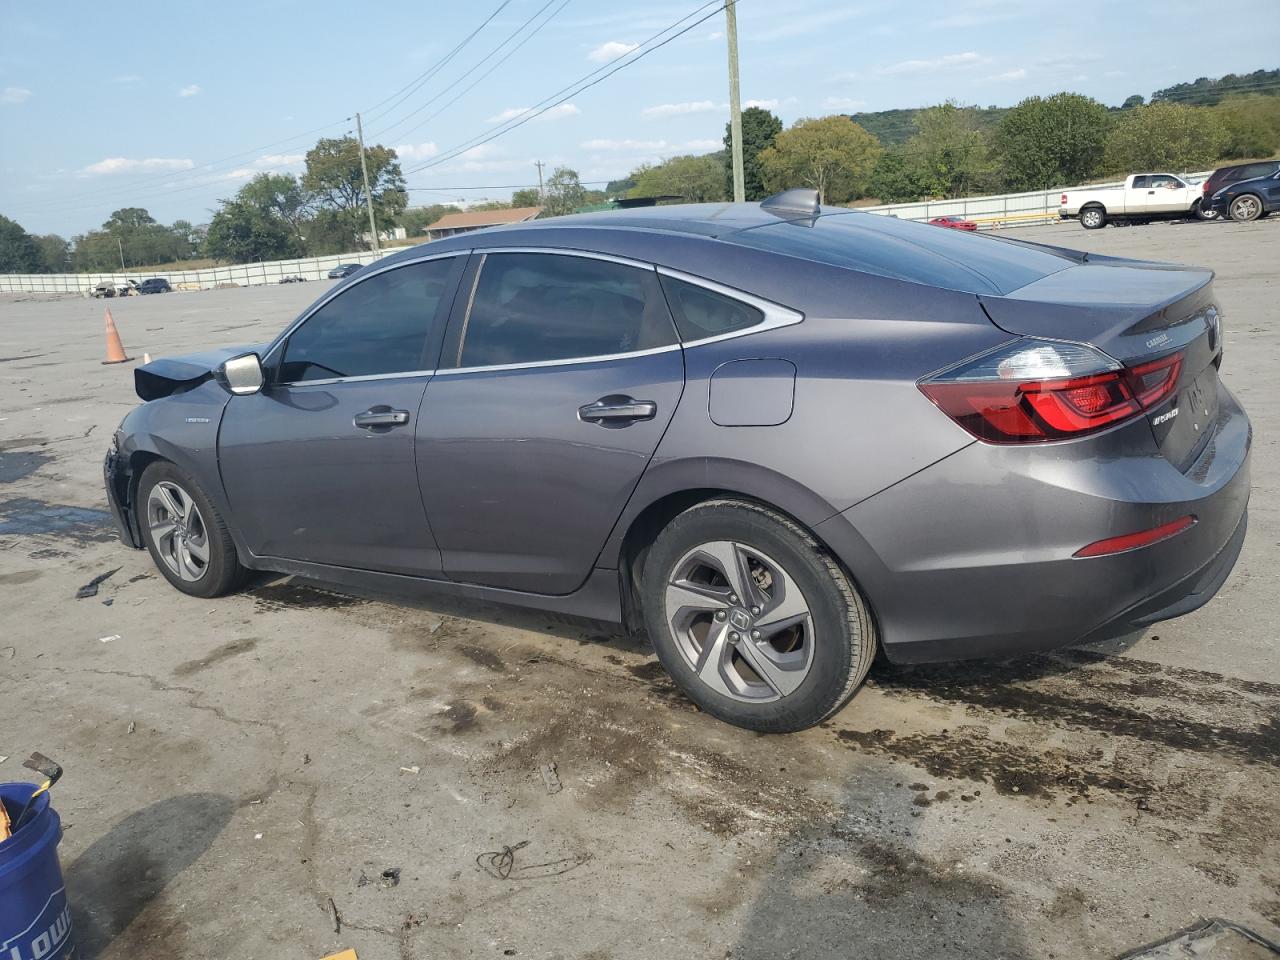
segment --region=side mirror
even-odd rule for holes
[[[259,356],[254,352],[226,360],[218,369],[217,374],[219,381],[234,395],[250,395],[258,393],[264,384],[264,375]]]

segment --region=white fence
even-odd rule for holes
[[[1061,194],[1075,186],[1048,190],[1000,195],[894,204],[858,208],[863,212],[893,215],[901,219],[921,221],[943,216],[959,216],[976,221],[980,228],[995,228],[1057,221]],[[307,280],[324,279],[330,269],[341,263],[357,262],[365,265],[379,258],[371,251],[308,259],[266,262],[197,270],[168,272],[165,276],[175,289],[206,289],[224,285],[248,286],[277,283],[285,277],[300,276]],[[121,272],[100,274],[58,274],[0,275],[0,291],[22,292],[78,293],[87,295],[100,282],[122,284],[128,279],[140,281],[156,273]],[[1192,182],[1206,179],[1212,171],[1183,175]],[[1118,187],[1124,182],[1093,184],[1090,188]]]
[[[124,285],[127,280],[141,281],[149,277],[163,275],[175,290],[209,289],[222,285],[248,286],[278,283],[286,277],[301,277],[306,280],[324,279],[332,268],[343,263],[369,264],[380,256],[366,251],[307,259],[265,262],[161,273],[124,271],[107,273],[0,275],[0,291],[20,292],[75,293],[87,295],[100,283]]]

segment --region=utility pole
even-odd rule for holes
[[[377,254],[381,253],[370,189],[360,113],[356,112],[356,117],[363,183],[369,219],[373,251]]]
[[[738,46],[736,14],[736,0],[726,0],[725,8],[726,16],[726,33],[728,52],[730,107],[731,147],[734,202],[741,203],[745,201],[745,193],[739,75]]]
[[[126,269],[125,262],[123,254],[121,238],[117,237],[117,241],[121,264],[122,270]]]
[[[542,172],[544,165],[543,161],[539,160],[534,162],[538,170],[538,191],[539,201],[543,200],[544,196],[543,176]]]

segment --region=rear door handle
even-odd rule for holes
[[[403,425],[409,422],[409,412],[405,410],[398,410],[387,407],[376,407],[354,416],[353,422],[356,427],[365,429]]]
[[[654,419],[657,412],[657,404],[652,401],[640,401],[624,396],[608,396],[581,407],[577,410],[579,418],[585,422],[620,425],[626,422]]]

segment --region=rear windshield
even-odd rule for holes
[[[887,277],[976,294],[1005,294],[1073,265],[1073,261],[1060,255],[1012,241],[877,215],[854,212],[822,215],[816,222],[781,222],[730,234],[721,238],[730,243]]]

